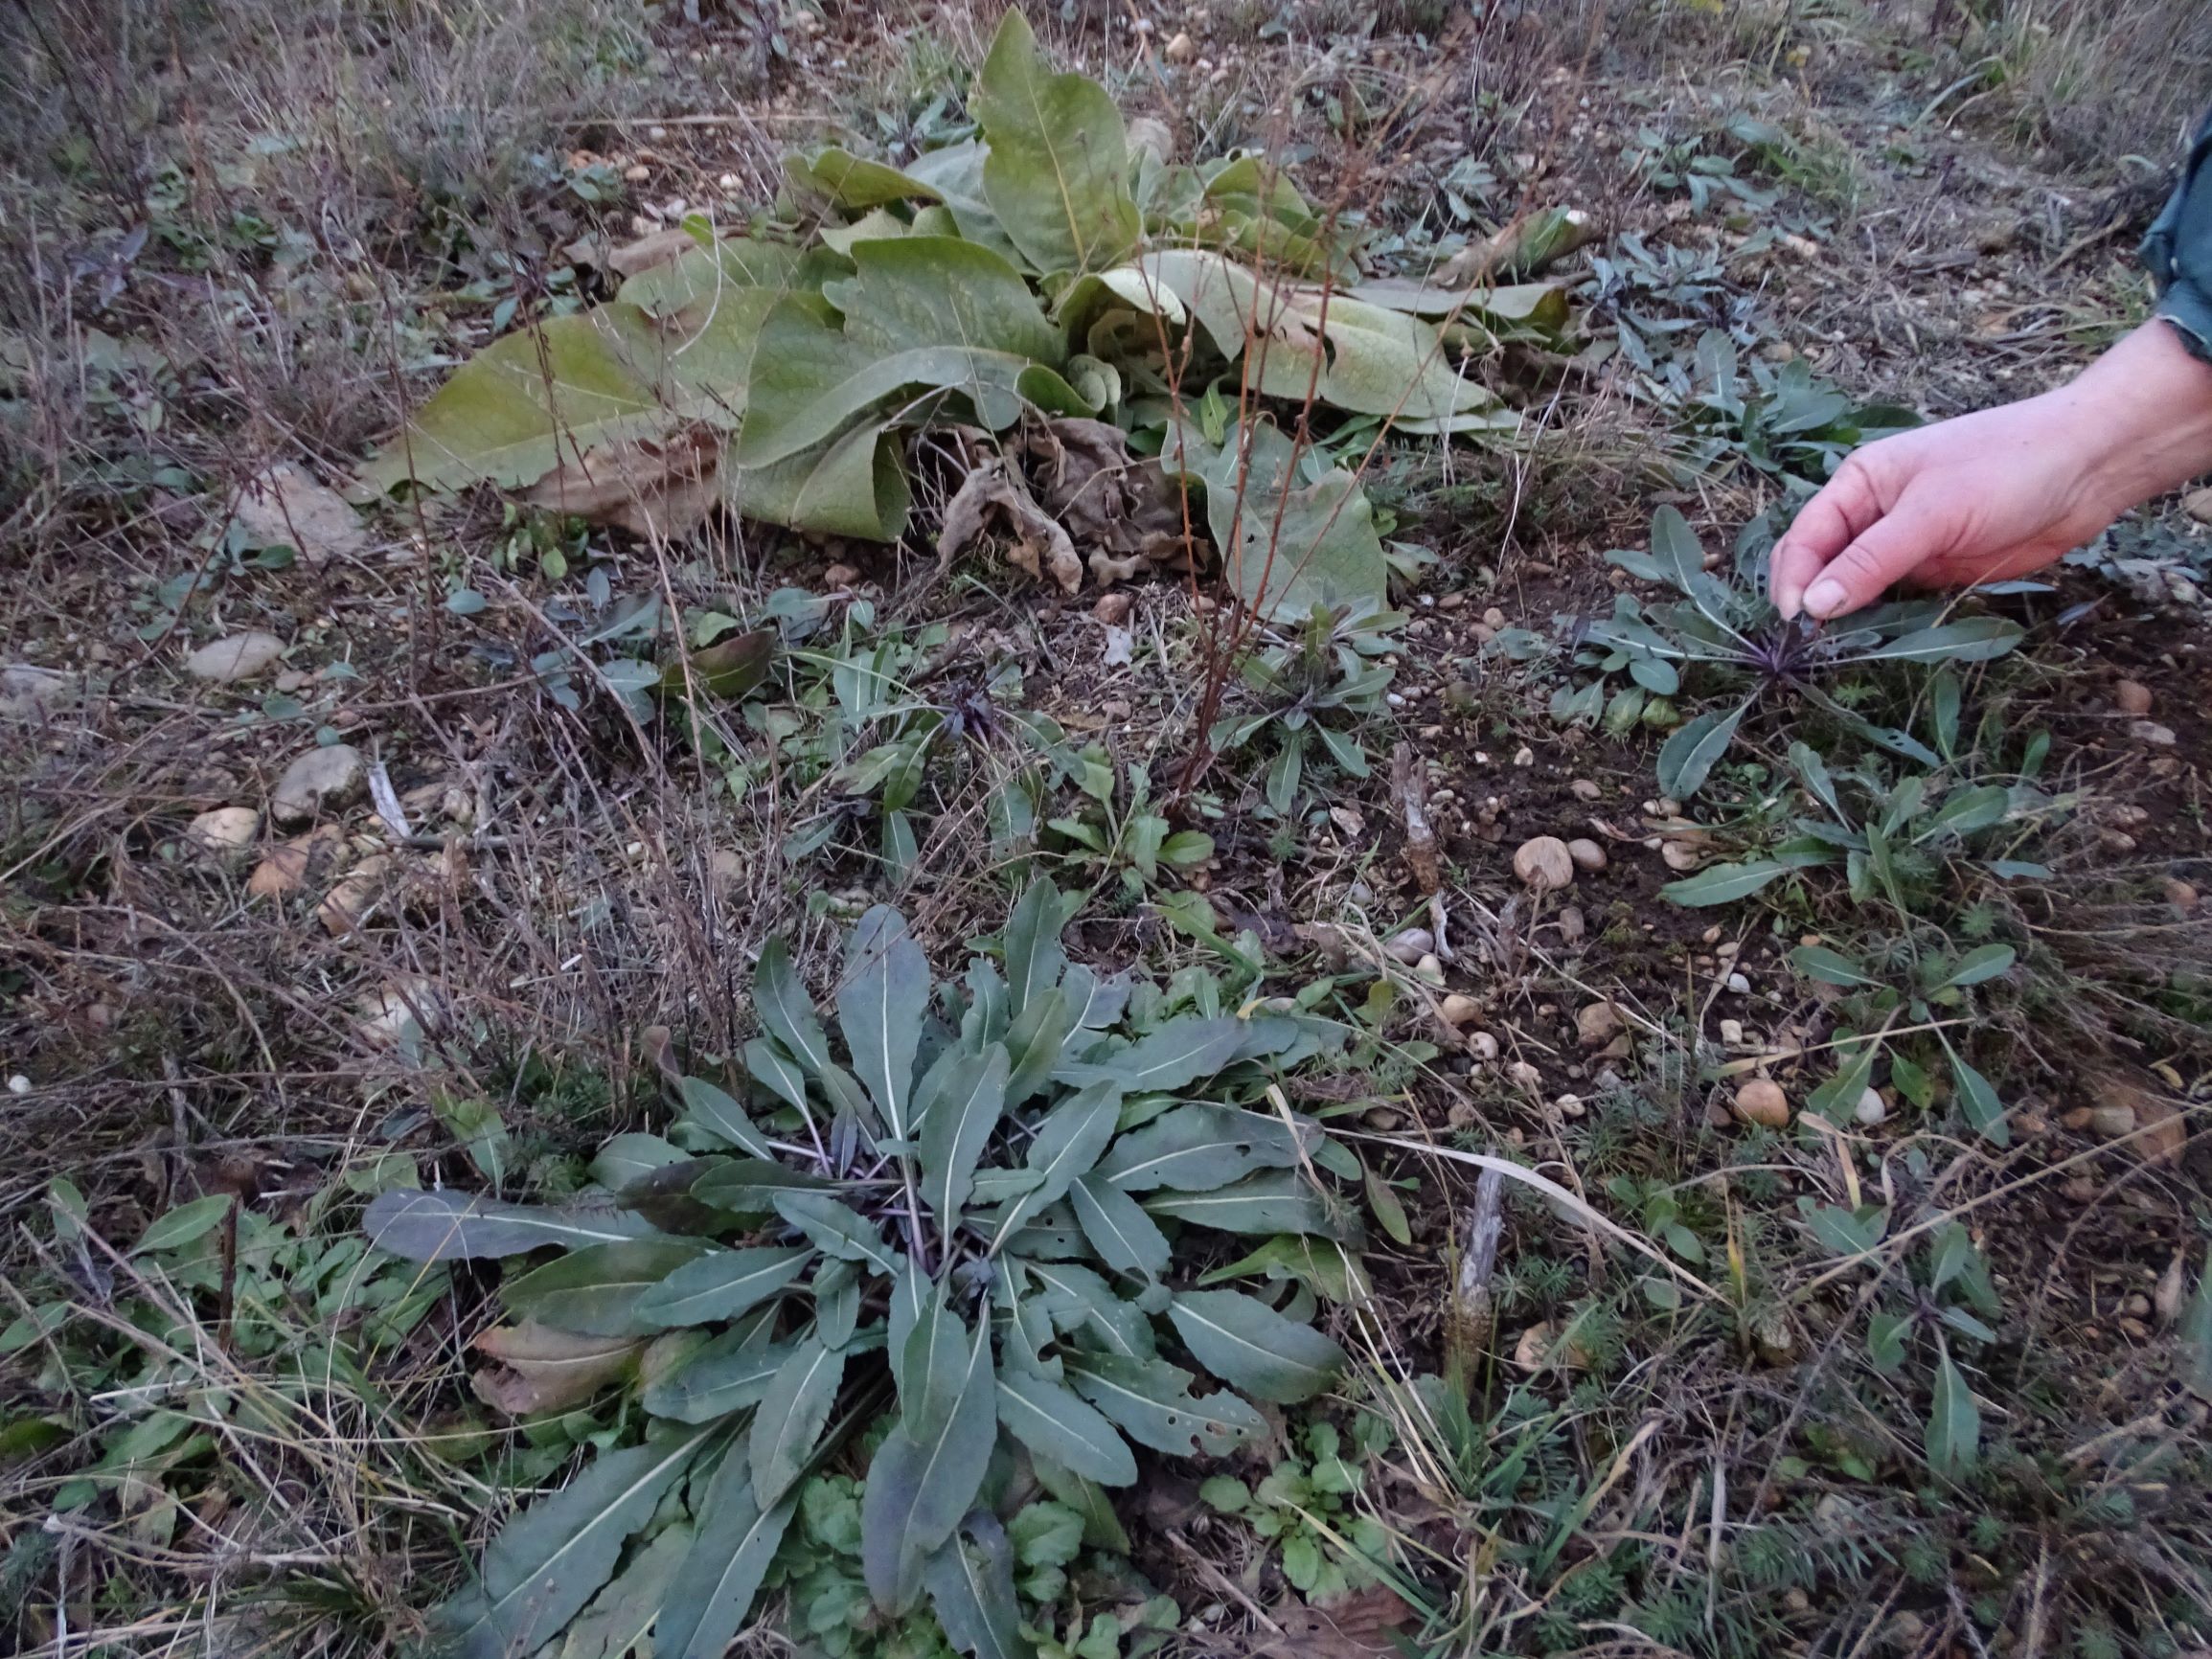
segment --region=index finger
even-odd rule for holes
[[[1820,572],[1881,514],[1871,481],[1853,456],[1803,508],[1776,546],[1771,558],[1770,584],[1774,604],[1785,619],[1795,617],[1802,605],[1804,594]]]

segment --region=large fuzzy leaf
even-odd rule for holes
[[[1169,1317],[1192,1353],[1211,1374],[1250,1395],[1278,1403],[1296,1403],[1327,1389],[1342,1371],[1346,1357],[1337,1344],[1320,1331],[1283,1316],[1252,1297],[1233,1290],[1179,1292],[1168,1307]]]
[[[792,1283],[816,1254],[810,1248],[758,1247],[713,1252],[681,1264],[641,1297],[636,1311],[640,1321],[664,1328],[676,1328],[736,1318]]]
[[[654,369],[662,350],[650,322],[637,307],[617,302],[585,313],[553,319],[495,341],[458,371],[362,472],[363,483],[381,492],[411,479],[425,489],[450,489],[480,482],[513,488],[535,484],[567,458],[620,442],[664,434],[673,423]]]
[[[653,1239],[597,1245],[577,1250],[506,1283],[501,1296],[511,1314],[561,1329],[598,1336],[650,1335],[661,1328],[642,1311],[643,1297],[675,1271],[699,1257],[708,1247],[695,1240]]]
[[[1009,1060],[1006,1049],[993,1043],[978,1053],[950,1048],[926,1075],[914,1099],[919,1124],[919,1159],[923,1173],[922,1193],[947,1239],[955,1229],[970,1189],[977,1161],[1006,1108]]]
[[[999,1421],[1034,1452],[1105,1486],[1124,1486],[1135,1483],[1137,1472],[1132,1454],[1113,1424],[1068,1388],[1044,1377],[1015,1370],[1002,1371],[997,1378]]]
[[[1274,622],[1292,623],[1310,617],[1317,606],[1357,611],[1380,607],[1387,598],[1387,565],[1373,521],[1372,505],[1350,471],[1334,466],[1311,483],[1301,482],[1298,448],[1271,421],[1257,419],[1236,427],[1231,442],[1203,465],[1208,522],[1235,590],[1245,604]],[[1175,446],[1195,462],[1200,458],[1186,427]]]
[[[673,1579],[653,1632],[653,1652],[665,1659],[719,1659],[742,1623],[796,1509],[795,1493],[763,1511],[755,1501],[754,1484],[744,1460],[732,1445],[700,1500],[692,1547]]]
[[[818,285],[808,266],[818,262],[821,256],[810,256],[790,244],[741,238],[730,238],[703,243],[627,279],[616,296],[662,324],[678,323],[696,329],[720,307],[751,292],[782,293]]]
[[[518,1205],[451,1191],[390,1190],[375,1197],[363,1216],[364,1230],[372,1245],[411,1261],[423,1262],[514,1256],[554,1244],[569,1249],[651,1237],[656,1230],[641,1216],[627,1211],[579,1203],[561,1206]]]
[[[1141,217],[1128,186],[1129,157],[1124,118],[1103,87],[1081,75],[1049,75],[1043,67],[1032,29],[1016,8],[1006,12],[969,102],[991,147],[983,165],[984,196],[1008,236],[1039,271],[1083,273],[1115,265],[1132,251],[1142,231]]]
[[[783,163],[787,178],[803,192],[825,198],[836,207],[854,212],[906,200],[938,201],[943,198],[939,190],[889,166],[855,156],[841,148],[831,145],[810,156],[787,155]]]
[[[853,252],[856,275],[825,285],[824,296],[843,313],[845,335],[871,352],[884,355],[931,347],[957,346],[1001,352],[1056,367],[1065,361],[1065,347],[1060,330],[1048,321],[1028,284],[1012,265],[990,250],[959,238],[916,236],[856,243]]]
[[[843,435],[766,466],[729,467],[724,495],[733,510],[746,517],[803,531],[881,542],[895,541],[903,532],[910,507],[910,489],[897,440],[883,424],[863,422]]]
[[[946,1640],[958,1650],[979,1659],[1032,1659],[1036,1648],[1022,1632],[1013,1576],[1013,1552],[996,1517],[980,1511],[968,1518],[960,1534],[939,1548],[924,1567],[924,1582]]]
[[[878,905],[865,913],[848,940],[845,973],[836,997],[840,1023],[856,1074],[881,1112],[894,1139],[905,1140],[909,1131],[908,1100],[915,1059],[932,989],[927,961],[901,914],[890,906]]]
[[[500,1659],[533,1651],[559,1632],[609,1579],[625,1541],[650,1519],[662,1498],[688,1467],[700,1444],[700,1430],[601,1456],[557,1494],[533,1506],[506,1526],[486,1551],[479,1583],[441,1608],[437,1619],[451,1651],[466,1659]]]
[[[789,1489],[809,1460],[834,1403],[845,1363],[845,1351],[811,1337],[800,1341],[774,1375],[759,1402],[748,1444],[748,1459],[755,1502],[764,1508],[776,1504]]]
[[[977,1329],[958,1397],[936,1434],[917,1439],[902,1423],[892,1430],[874,1455],[863,1494],[861,1557],[868,1588],[880,1608],[898,1615],[914,1604],[924,1561],[953,1533],[973,1501],[987,1470],[997,1429],[990,1332],[987,1326]]]
[[[1140,1443],[1174,1456],[1224,1456],[1267,1433],[1266,1420],[1247,1402],[1225,1391],[1198,1398],[1190,1394],[1193,1375],[1164,1361],[1083,1352],[1067,1357],[1067,1372],[1077,1390]]]
[[[1086,1239],[1110,1269],[1154,1277],[1166,1271],[1171,1254],[1166,1239],[1141,1206],[1122,1191],[1094,1174],[1077,1180],[1068,1192]]]
[[[1300,1161],[1300,1141],[1294,1131],[1280,1119],[1231,1107],[1201,1103],[1181,1106],[1120,1137],[1097,1166],[1097,1174],[1126,1193],[1169,1188],[1185,1192],[1211,1191],[1263,1169],[1292,1168]]]

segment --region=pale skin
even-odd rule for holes
[[[1783,617],[1836,618],[1871,603],[1895,582],[1958,588],[2037,571],[2090,540],[2130,509],[2212,470],[2212,366],[2193,356],[2173,326],[2156,318],[2132,332],[2073,380],[2041,396],[1902,433],[1855,451],[1798,515],[1774,551],[1773,598]]]

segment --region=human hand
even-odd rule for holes
[[[2000,580],[2043,567],[2100,533],[2129,508],[2212,465],[2212,370],[2190,355],[2169,326],[2155,322],[2135,331],[2070,384],[2033,398],[1895,435],[1853,454],[1798,515],[1772,555],[1772,592],[1782,616],[1836,617],[1871,603],[1894,581],[1958,586]]]

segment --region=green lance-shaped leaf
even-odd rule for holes
[[[1013,1553],[998,1519],[984,1511],[970,1514],[960,1532],[930,1557],[922,1576],[946,1638],[957,1650],[980,1659],[1034,1659],[1035,1647],[1023,1633],[1013,1576]]]
[[[675,422],[660,395],[652,366],[661,354],[651,323],[636,306],[616,302],[590,312],[551,319],[497,340],[461,368],[362,472],[363,482],[382,492],[411,479],[427,489],[453,489],[483,481],[511,489],[533,485],[569,458],[623,441],[660,435]]]
[[[377,1195],[367,1208],[362,1226],[371,1244],[410,1261],[425,1262],[514,1256],[555,1244],[569,1249],[653,1237],[655,1230],[644,1217],[625,1210],[590,1205],[539,1206],[513,1204],[452,1191],[391,1190]]]
[[[2178,1321],[2176,1335],[2178,1353],[2178,1375],[2183,1385],[2201,1398],[2212,1399],[2212,1261],[2208,1261],[2199,1278],[2197,1287]]]
[[[1151,1321],[1141,1309],[1117,1295],[1104,1278],[1090,1268],[1072,1261],[1030,1261],[1025,1264],[1040,1287],[1038,1296],[1058,1329],[1083,1337],[1085,1344],[1125,1358],[1151,1358],[1157,1351]]]
[[[901,1269],[901,1258],[884,1244],[879,1228],[838,1200],[820,1192],[789,1192],[777,1194],[775,1210],[828,1254],[839,1259],[867,1264],[883,1273],[896,1275]]]
[[[583,1335],[625,1336],[651,1334],[661,1328],[644,1316],[641,1306],[645,1295],[684,1265],[698,1258],[708,1247],[699,1241],[657,1239],[596,1245],[573,1252],[510,1281],[502,1288],[502,1299],[512,1315]]]
[[[1300,1162],[1300,1144],[1296,1133],[1279,1118],[1220,1105],[1197,1103],[1179,1107],[1120,1137],[1098,1164],[1097,1173],[1124,1192],[1135,1193],[1166,1188],[1198,1193],[1220,1187],[1260,1170],[1295,1167]]]
[[[1164,1235],[1134,1199],[1095,1174],[1077,1179],[1068,1192],[1084,1235],[1106,1266],[1117,1271],[1154,1277],[1166,1271],[1171,1252]]]
[[[558,1659],[621,1659],[636,1650],[660,1614],[670,1585],[690,1551],[695,1537],[690,1525],[679,1522],[663,1526],[647,1544],[633,1553],[629,1563],[562,1633]]]
[[[1294,1403],[1311,1398],[1332,1385],[1346,1363],[1342,1349],[1324,1333],[1283,1316],[1250,1296],[1232,1290],[1178,1292],[1167,1312],[1191,1352],[1211,1374],[1245,1393],[1277,1403]]]
[[[1973,1467],[1978,1456],[1981,1422],[1979,1410],[1971,1391],[1945,1346],[1939,1345],[1939,1357],[1926,1436],[1926,1447],[1929,1470],[1940,1479],[1955,1480]]]
[[[1824,984],[1840,987],[1878,987],[1884,981],[1871,974],[1856,963],[1826,945],[1802,945],[1791,950],[1789,959],[1795,969],[1806,977]]]
[[[925,1302],[904,1344],[898,1377],[902,1420],[913,1440],[924,1443],[941,1433],[964,1390],[973,1341],[966,1323],[946,1304],[944,1287],[939,1284]]]
[[[755,1502],[764,1508],[773,1505],[787,1492],[810,1457],[832,1408],[843,1373],[846,1352],[811,1337],[800,1341],[773,1377],[758,1405],[748,1445],[748,1458]]]
[[[653,1651],[667,1659],[718,1659],[741,1625],[796,1509],[795,1492],[763,1510],[756,1501],[754,1479],[734,1444],[725,1456],[699,1503],[693,1544],[673,1580],[653,1631]]]
[[[1672,902],[1686,907],[1705,907],[1733,902],[1755,894],[1788,872],[1791,866],[1773,860],[1758,859],[1713,866],[1691,876],[1664,885],[1659,894]]]
[[[1137,1472],[1132,1454],[1113,1424],[1065,1386],[1027,1372],[1011,1370],[997,1375],[999,1421],[1031,1450],[1076,1473],[1105,1485],[1125,1486],[1135,1483]]]
[[[678,1088],[689,1117],[727,1142],[757,1158],[773,1160],[776,1150],[747,1116],[739,1102],[722,1089],[701,1078],[684,1077]]]
[[[1266,1433],[1266,1420],[1248,1403],[1225,1390],[1196,1398],[1190,1392],[1193,1375],[1164,1361],[1079,1352],[1066,1357],[1067,1373],[1077,1390],[1139,1443],[1174,1456],[1224,1456]]]
[[[948,1048],[923,1079],[914,1100],[919,1123],[919,1159],[923,1173],[921,1193],[948,1239],[955,1229],[971,1187],[976,1165],[1007,1104],[1009,1059],[1007,1049],[993,1043],[978,1053]]]
[[[977,1329],[957,1398],[937,1433],[919,1439],[902,1423],[888,1434],[871,1463],[862,1502],[862,1567],[869,1590],[880,1608],[896,1616],[914,1604],[924,1561],[953,1533],[979,1491],[998,1432],[988,1325]]]
[[[745,1043],[742,1053],[747,1074],[786,1102],[802,1111],[807,1111],[805,1074],[777,1042],[764,1038],[753,1038]]]
[[[912,498],[897,438],[883,422],[863,421],[842,435],[761,466],[727,466],[724,497],[730,508],[742,516],[801,531],[881,542],[895,541],[903,533]]]
[[[1071,1062],[1060,1066],[1054,1074],[1057,1080],[1081,1086],[1102,1081],[1113,1083],[1126,1094],[1171,1092],[1219,1071],[1234,1057],[1244,1036],[1244,1023],[1230,1017],[1208,1018],[1190,1014],[1169,1021],[1132,1045],[1095,1062]]]
[[[2008,653],[2018,646],[2024,633],[2018,625],[2001,618],[1978,617],[1921,629],[1865,649],[1858,655],[1866,660],[1932,662],[1973,662],[1990,660]]]
[[[1994,943],[1979,946],[1967,952],[1941,976],[1939,983],[1929,987],[1930,992],[1950,988],[1973,986],[2003,975],[2013,966],[2017,954],[2015,947],[2007,943]]]
[[[665,1178],[686,1183],[688,1196],[696,1202],[737,1216],[764,1216],[774,1212],[776,1199],[787,1193],[820,1192],[832,1185],[829,1178],[779,1163],[759,1159],[695,1160],[652,1172],[648,1181]],[[639,1193],[641,1182],[625,1191],[627,1199]]]
[[[1060,940],[1063,914],[1060,893],[1048,877],[1039,876],[1030,884],[1015,906],[1003,933],[1005,974],[1012,1014],[1019,1014],[1036,999],[1059,986],[1068,964]]]
[[[1881,1041],[1870,1038],[1862,1042],[1859,1048],[1833,1076],[1807,1098],[1806,1108],[1834,1125],[1848,1125],[1871,1081],[1872,1070],[1882,1050]]]
[[[1657,762],[1657,780],[1663,792],[1678,801],[1687,800],[1700,788],[1718,761],[1724,755],[1749,706],[1748,701],[1724,715],[1708,712],[1678,728],[1661,748]]]
[[[686,1423],[702,1424],[724,1419],[760,1402],[771,1381],[797,1346],[795,1342],[772,1343],[765,1338],[773,1324],[772,1309],[757,1324],[750,1320],[713,1338],[670,1374],[648,1384],[642,1399],[648,1412]]]
[[[717,1251],[683,1263],[640,1297],[636,1312],[642,1322],[671,1329],[736,1318],[777,1293],[797,1279],[816,1254],[811,1248],[759,1247]]]
[[[881,904],[864,914],[848,942],[845,976],[837,993],[839,1018],[855,1073],[880,1110],[893,1139],[905,1140],[910,1132],[908,1106],[914,1063],[932,988],[927,962],[901,914]]]
[[[1227,1232],[1243,1234],[1288,1233],[1311,1234],[1349,1239],[1355,1235],[1356,1225],[1351,1216],[1334,1215],[1322,1195],[1299,1170],[1266,1171],[1213,1191],[1200,1193],[1155,1193],[1144,1204],[1151,1214]]]
[[[1075,1180],[1092,1170],[1114,1134],[1122,1098],[1120,1086],[1111,1080],[1092,1083],[1061,1102],[1038,1123],[1026,1157],[1026,1167],[1039,1176],[1038,1185],[1020,1196],[1007,1211],[993,1232],[993,1253],[1028,1220],[1063,1197]]]
[[[827,1033],[793,966],[787,943],[774,937],[763,945],[754,976],[754,1004],[763,1023],[811,1075],[819,1077],[833,1067]]]
[[[1064,989],[1057,988],[1034,996],[1011,1023],[1004,1042],[1014,1060],[1005,1097],[1009,1106],[1019,1106],[1046,1087],[1060,1062],[1064,1044],[1074,1026],[1075,1015]]]
[[[1007,11],[969,101],[990,148],[983,165],[983,193],[993,216],[1021,253],[1040,271],[1084,273],[1115,265],[1133,250],[1142,232],[1141,216],[1129,191],[1127,134],[1121,112],[1102,86],[1078,74],[1048,75],[1030,26],[1015,8]]]
[[[511,1654],[532,1652],[561,1630],[610,1578],[625,1541],[650,1519],[662,1498],[690,1465],[701,1443],[701,1430],[600,1456],[558,1494],[534,1505],[509,1523],[486,1551],[479,1582],[440,1609],[437,1618],[450,1650],[466,1659],[508,1659]]]
[[[1951,1046],[1947,1036],[1939,1031],[1938,1039],[1945,1048],[1952,1078],[1954,1094],[1969,1121],[1985,1139],[2000,1148],[2010,1145],[2010,1135],[2002,1102],[1989,1079]]]

